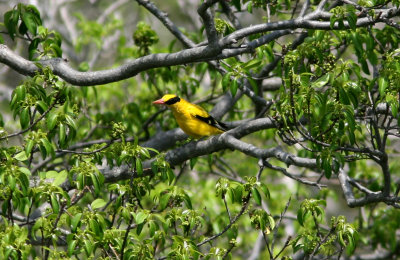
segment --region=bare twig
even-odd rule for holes
[[[133,221],[133,215],[131,215],[130,218],[129,223],[128,223],[124,238],[123,243],[121,247],[121,251],[120,253],[121,255],[120,259],[125,259],[123,258],[124,256],[124,250],[126,246],[129,233],[131,229],[131,225]]]
[[[225,195],[222,196],[224,203],[229,219],[229,221],[232,221],[231,213],[230,213],[226,200]]]
[[[199,247],[217,238],[222,235],[227,231],[228,231],[233,224],[241,217],[247,208],[251,195],[251,193],[249,193],[244,200],[242,207],[240,211],[230,222],[221,232],[214,235],[204,240],[196,245],[198,247]]]

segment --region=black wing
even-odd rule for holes
[[[206,123],[219,129],[223,131],[227,131],[228,129],[227,125],[224,123],[218,121],[214,118],[212,116],[204,117],[197,115],[195,115],[195,119],[196,118]]]

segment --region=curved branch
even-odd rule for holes
[[[322,17],[326,17],[327,13],[318,10],[304,17],[299,17],[295,19],[259,24],[241,29],[236,31],[220,40],[220,45],[225,46],[236,42],[240,39],[254,34],[287,29],[303,29],[336,30],[351,29],[347,21],[344,21],[344,27],[339,26],[339,24],[337,21],[332,28],[329,21],[318,21],[318,19]],[[356,25],[358,27],[362,27],[375,24],[381,22],[385,22],[385,18],[386,19],[396,16],[400,14],[400,8],[391,8],[381,12],[383,13],[375,19],[371,19],[370,17],[358,18]]]
[[[182,50],[175,53],[165,53],[151,54],[125,63],[125,64],[115,68],[97,71],[83,72],[78,71],[70,67],[65,59],[57,58],[40,61],[39,63],[44,66],[49,66],[57,76],[74,85],[81,86],[88,86],[104,84],[123,80],[134,76],[143,71],[154,68],[178,65],[226,58],[249,52],[256,47],[267,42],[290,32],[286,30],[295,29],[319,29],[323,30],[338,29],[344,29],[335,24],[332,29],[329,22],[313,20],[324,14],[320,11],[316,11],[306,16],[290,20],[260,24],[242,29],[234,32],[215,43],[208,46],[200,46],[189,49]],[[7,46],[2,44],[0,47],[0,62],[7,65],[21,74],[33,76],[38,69],[34,62],[27,60],[11,51]],[[357,27],[368,26],[379,22],[383,22],[387,19],[395,16],[400,13],[400,9],[393,8],[382,11],[380,15],[374,20],[369,17],[361,18],[357,20]],[[225,49],[242,38],[254,34],[281,30],[286,31],[267,35],[250,43],[243,48],[231,49]],[[208,5],[216,2],[215,0],[207,1],[205,12],[208,11]],[[345,29],[350,27],[345,20],[344,25]],[[208,37],[214,38],[213,34],[210,30]],[[201,8],[199,14],[204,14]]]
[[[203,20],[204,25],[208,40],[210,46],[214,47],[218,47],[218,36],[214,23],[214,18],[210,10],[211,6],[213,5],[219,1],[220,0],[205,0],[200,6],[198,9],[198,13],[201,17]]]
[[[217,238],[223,234],[230,229],[230,228],[240,217],[245,211],[247,208],[251,195],[250,191],[249,193],[245,199],[244,198],[244,202],[240,211],[230,222],[221,232],[214,235],[204,240],[196,245],[198,247],[199,247]]]
[[[87,72],[81,72],[71,68],[66,60],[59,58],[50,59],[38,62],[44,66],[49,66],[52,70],[54,74],[60,77],[69,83],[79,86],[88,86],[105,84],[122,80],[132,77],[143,71],[154,68],[170,66],[196,62],[212,59],[216,54],[215,50],[213,50],[206,46],[184,50],[174,53],[163,53],[153,54],[130,61],[119,67],[103,70]],[[11,68],[24,75],[33,76],[38,69],[34,62],[27,60],[16,54],[5,45],[0,44],[0,62],[10,66]]]
[[[395,196],[386,195],[381,192],[372,192],[366,189],[361,190],[367,195],[361,198],[355,198],[355,197],[350,184],[350,178],[342,168],[338,174],[338,178],[342,188],[348,207],[360,207],[372,203],[383,202],[396,208],[400,208],[399,202],[400,198]]]
[[[237,139],[249,134],[263,129],[267,129],[275,127],[275,123],[274,120],[267,118],[262,118],[260,119],[256,119],[229,131],[221,135],[211,137],[206,140],[189,143],[181,147],[168,151],[165,156],[165,160],[172,166],[177,165],[189,159],[219,151],[225,149],[235,149],[254,157],[264,159],[273,157],[289,165],[293,165],[310,168],[312,169],[316,167],[316,159],[303,158],[292,155],[283,151],[279,148],[261,149],[241,141]],[[145,176],[150,176],[154,174],[151,169],[150,165],[152,160],[144,162],[144,170],[143,175],[139,176],[132,172],[130,168],[126,165],[112,168],[106,165],[98,166],[99,170],[104,176],[106,182],[111,182],[126,179],[133,177],[135,178]],[[155,140],[150,143],[148,142],[146,147],[150,147],[150,144],[155,145],[159,143]],[[64,183],[62,188],[69,189],[70,185],[69,183]],[[162,143],[168,139],[164,137]],[[181,131],[179,128],[175,131]]]
[[[186,35],[182,33],[174,23],[168,18],[168,14],[164,12],[163,12],[156,7],[155,4],[150,1],[146,0],[136,0],[139,4],[143,6],[156,17],[160,20],[169,31],[188,48],[189,47],[194,47],[195,43],[189,39]]]

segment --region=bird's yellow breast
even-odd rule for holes
[[[170,107],[177,122],[182,130],[187,134],[195,138],[201,138],[199,137],[214,135],[223,133],[223,131],[200,120],[195,117],[195,115],[204,117],[208,117],[209,115],[204,109],[196,105],[190,103],[182,99],[181,101],[171,106]]]

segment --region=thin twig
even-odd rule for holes
[[[52,105],[50,105],[48,109],[42,114],[40,115],[38,119],[33,122],[29,127],[25,129],[20,131],[6,136],[0,137],[0,140],[8,139],[9,138],[23,134],[29,131],[30,130],[39,122],[52,110],[57,103],[58,95],[58,93]]]
[[[225,206],[229,219],[230,222],[232,220],[230,211],[229,210],[226,200],[225,195],[224,193],[222,196]]]
[[[268,162],[264,160],[263,162],[265,166],[271,169],[277,170],[281,172],[286,176],[299,182],[308,185],[315,186],[320,189],[327,186],[323,184],[319,184],[319,183],[306,180],[300,178],[290,173],[285,169],[281,167],[272,165]]]
[[[128,236],[131,229],[131,225],[133,221],[133,215],[131,215],[129,222],[127,226],[126,232],[124,238],[123,243],[121,249],[121,259],[124,259],[124,250],[127,243]]]
[[[264,240],[266,244],[267,249],[270,257],[270,259],[274,259],[273,254],[273,252],[272,252],[270,247],[269,244],[268,240],[264,232],[262,230],[262,233]]]
[[[314,258],[313,257],[318,251],[321,245],[322,245],[327,241],[329,237],[336,229],[336,225],[334,225],[329,231],[317,245],[314,249],[310,256],[310,259]]]
[[[226,259],[226,258],[235,246],[235,244],[231,243],[229,248],[225,253],[222,258],[222,259]]]
[[[272,252],[274,249],[274,245],[278,234],[278,230],[282,222],[282,220],[284,216],[286,213],[291,201],[291,196],[290,196],[286,204],[284,209],[281,213],[277,224],[276,225],[274,230],[273,239],[271,245]]]
[[[217,238],[222,235],[227,231],[229,230],[232,225],[236,222],[245,211],[247,208],[251,195],[251,193],[249,193],[245,199],[242,207],[240,211],[230,222],[221,232],[214,235],[204,240],[196,245],[198,247],[199,247]]]
[[[292,237],[290,236],[289,235],[284,245],[274,258],[275,259],[277,259],[282,252],[288,247]]]

